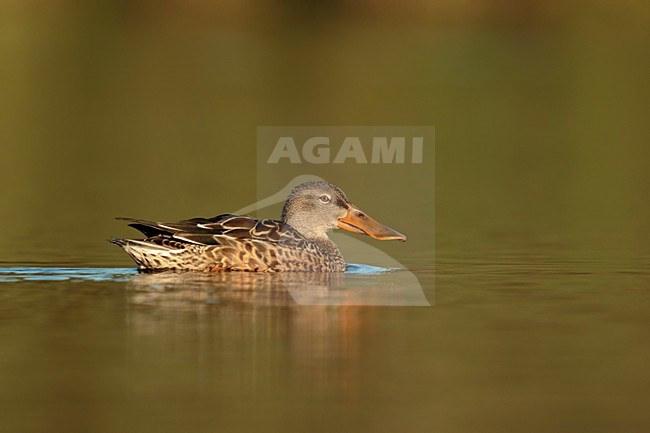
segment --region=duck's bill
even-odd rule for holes
[[[380,223],[367,215],[354,206],[350,206],[346,215],[338,220],[338,227],[351,232],[368,235],[376,239],[383,240],[396,240],[405,241],[406,237],[402,234]]]

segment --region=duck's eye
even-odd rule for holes
[[[331,197],[328,195],[324,194],[320,196],[319,199],[322,203],[329,203],[331,201]]]

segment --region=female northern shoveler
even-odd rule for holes
[[[142,232],[147,237],[141,240],[121,239],[111,239],[110,242],[120,246],[130,255],[142,270],[240,271],[296,271],[345,272],[345,262],[337,246],[328,238],[327,233],[330,229],[340,228],[356,233],[365,234],[380,240],[406,240],[404,235],[375,221],[349,202],[348,198],[336,185],[323,181],[302,183],[291,191],[283,208],[281,220],[257,220],[250,217],[224,214],[211,218],[197,218],[171,223],[162,223],[126,218],[118,218],[130,222],[130,226]]]

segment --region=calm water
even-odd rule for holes
[[[646,411],[650,378],[647,368],[650,359],[648,306],[649,256],[626,257],[583,251],[581,256],[558,258],[558,245],[526,246],[527,253],[516,248],[511,238],[488,258],[482,252],[489,244],[475,245],[475,252],[439,258],[435,280],[432,266],[412,265],[433,307],[298,305],[293,288],[310,287],[335,293],[350,290],[346,285],[380,287],[384,278],[399,271],[378,272],[376,268],[355,267],[354,272],[334,278],[243,274],[209,275],[175,274],[138,274],[133,268],[5,267],[0,272],[0,305],[2,342],[0,378],[4,430],[25,432],[228,431],[330,431],[540,431],[644,431],[650,426]],[[569,247],[563,254],[576,255]]]

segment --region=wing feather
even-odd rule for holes
[[[174,222],[155,222],[131,218],[117,218],[129,222],[130,226],[140,231],[150,240],[155,239],[157,243],[163,238],[198,245],[228,245],[235,246],[240,243],[247,243],[254,240],[256,245],[267,244],[281,244],[285,246],[295,246],[306,243],[306,238],[290,226],[279,221],[269,219],[259,220],[249,217],[230,214],[222,214],[211,218],[195,218]]]

